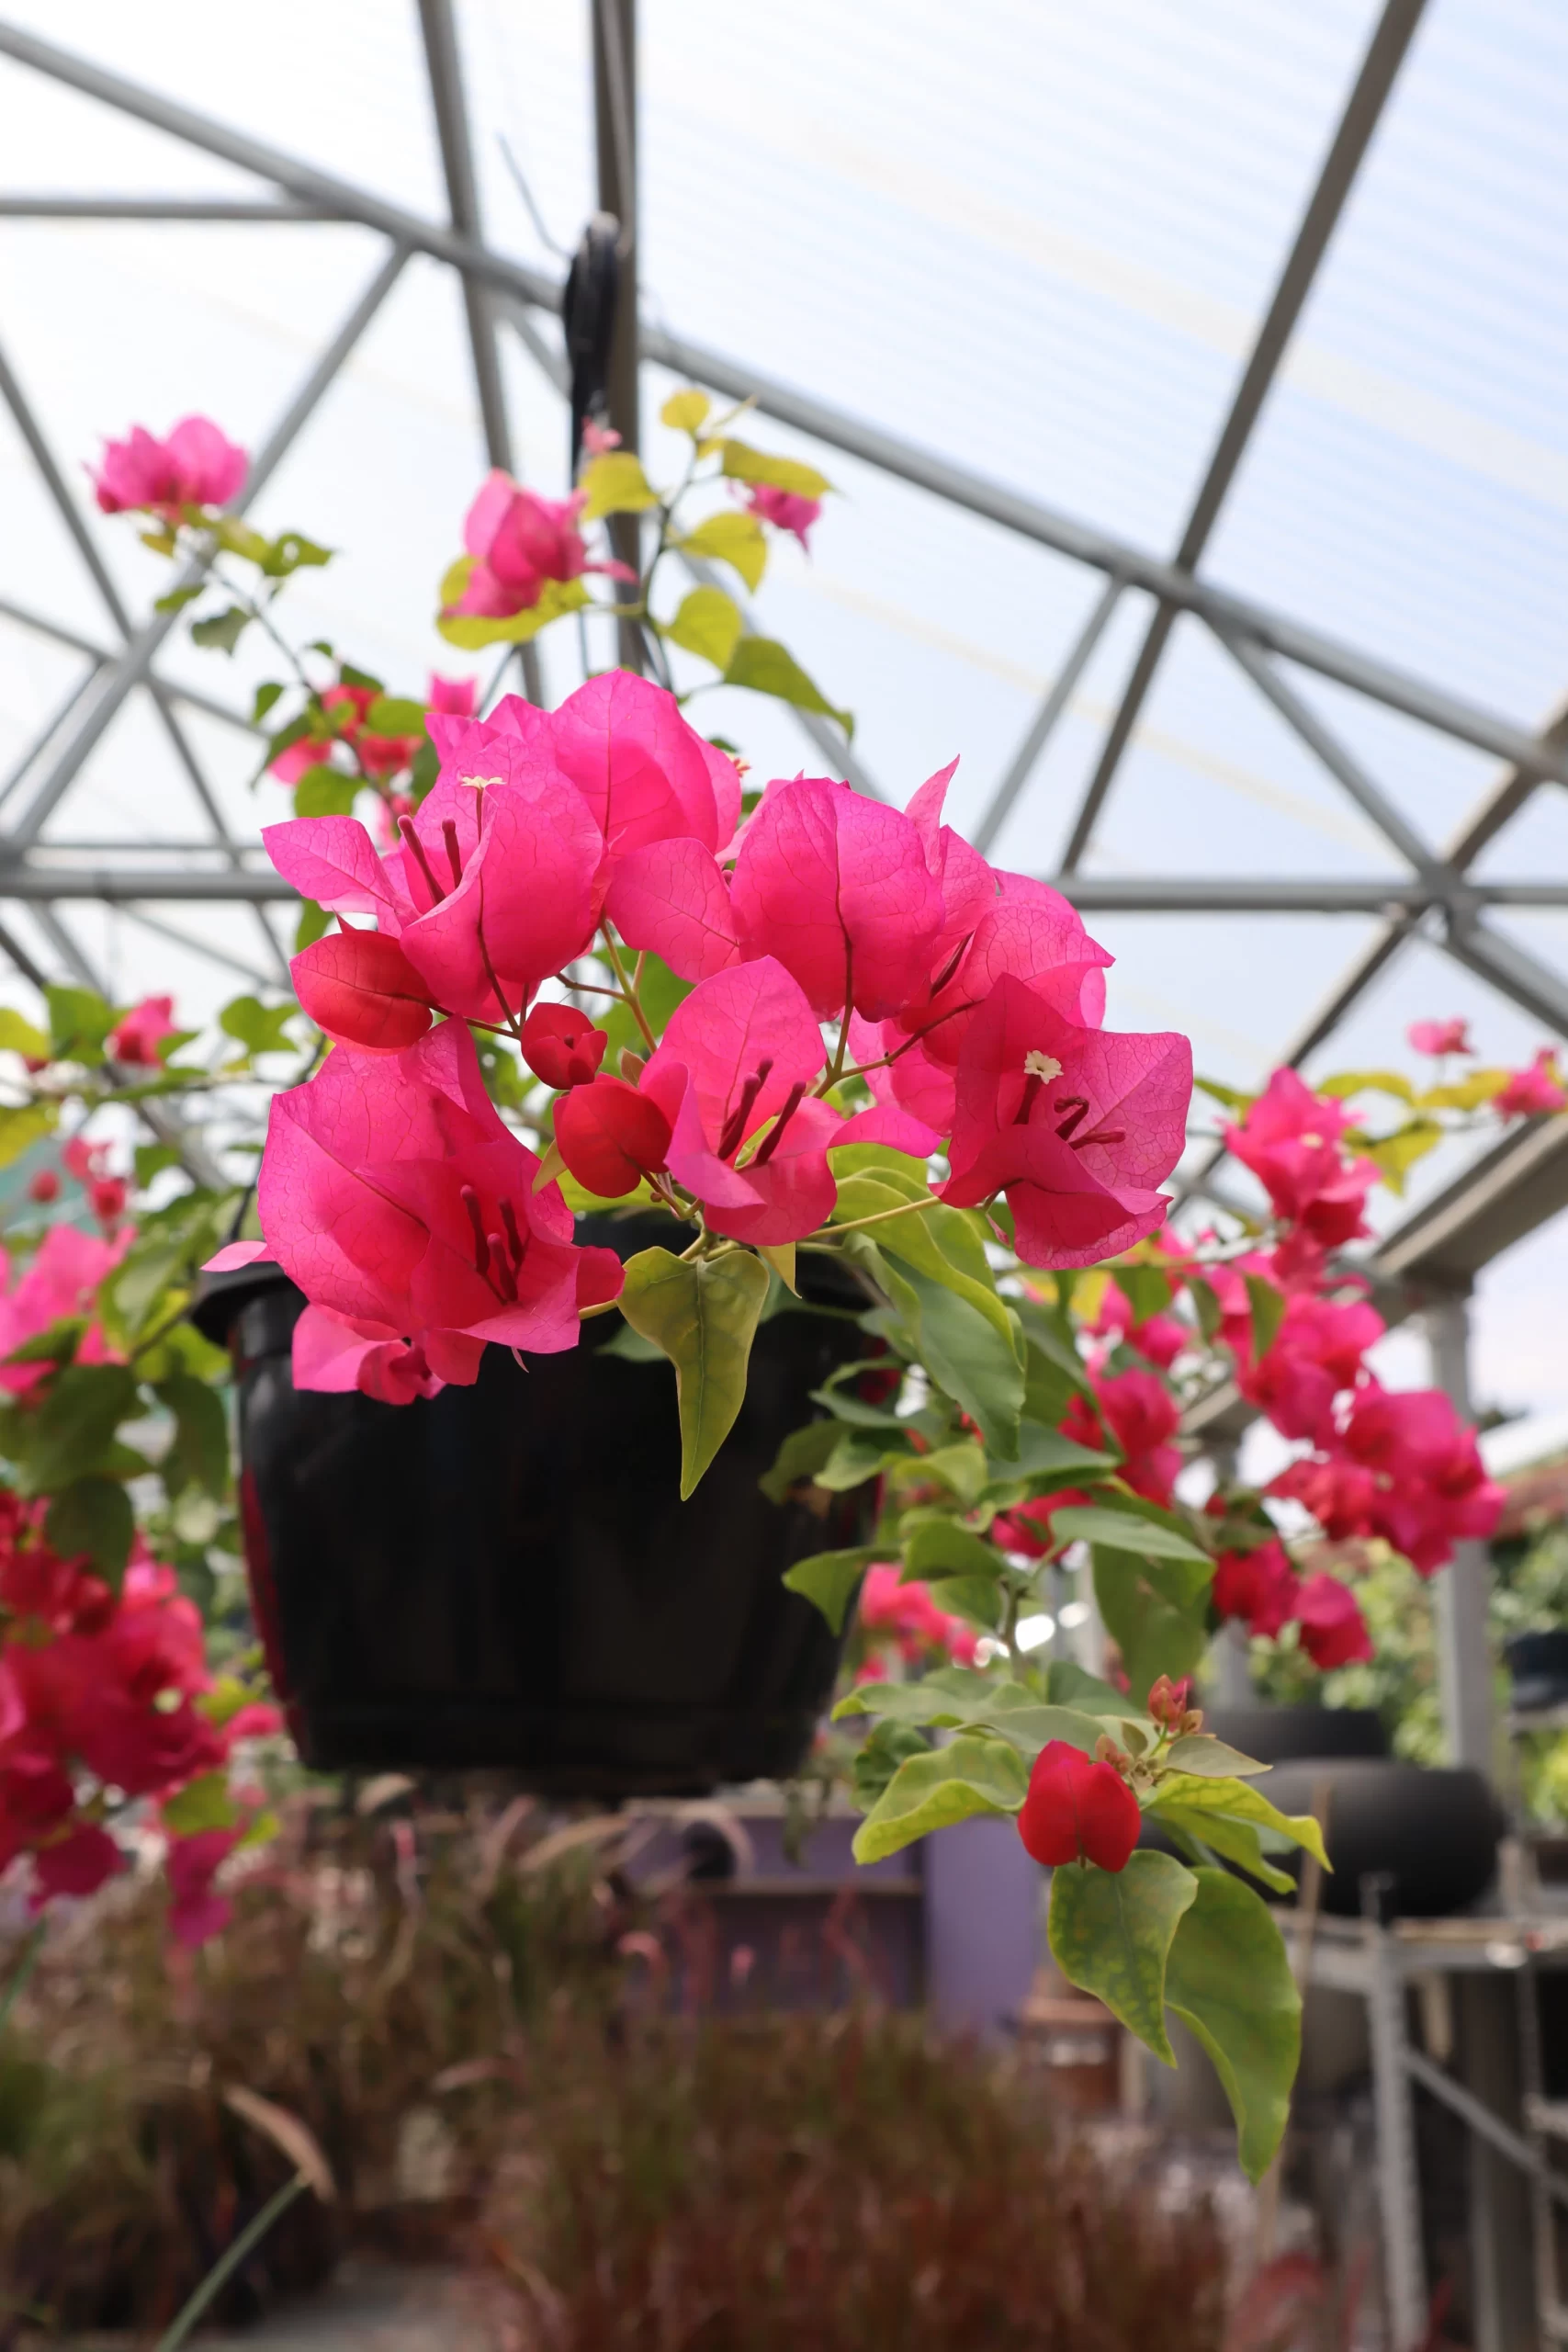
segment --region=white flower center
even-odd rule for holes
[[[1032,1049],[1025,1056],[1024,1068],[1026,1074],[1049,1081],[1062,1075],[1063,1066],[1058,1060],[1038,1049]]]
[[[499,786],[505,780],[499,776],[474,775],[460,775],[459,782],[468,786],[478,789],[483,789],[491,786]]]

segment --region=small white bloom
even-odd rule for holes
[[[1024,1068],[1027,1074],[1047,1081],[1063,1075],[1063,1066],[1057,1059],[1038,1049],[1032,1049],[1025,1056]]]

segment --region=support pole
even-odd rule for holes
[[[602,211],[613,215],[621,227],[618,246],[620,267],[606,390],[607,421],[629,453],[640,450],[640,405],[638,309],[636,0],[591,0],[598,203]],[[609,534],[615,557],[641,576],[641,517],[634,514],[609,517]],[[618,624],[618,658],[622,667],[640,673],[645,665],[642,630],[637,621],[625,620]],[[630,601],[639,592],[617,583],[618,601]]]
[[[1439,1683],[1448,1760],[1453,1765],[1472,1765],[1490,1777],[1494,1770],[1492,1667],[1487,1619],[1490,1565],[1486,1546],[1474,1541],[1459,1544],[1451,1561],[1439,1576],[1436,1592]],[[1472,1413],[1468,1368],[1469,1314],[1467,1295],[1457,1290],[1435,1300],[1424,1310],[1435,1379],[1464,1419]]]

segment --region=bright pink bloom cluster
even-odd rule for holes
[[[906,1664],[916,1665],[935,1651],[964,1666],[975,1663],[978,1636],[964,1621],[940,1609],[927,1583],[903,1580],[899,1565],[884,1563],[869,1566],[861,1590],[856,1623],[873,1634],[890,1636]],[[874,1656],[862,1669],[860,1679],[880,1679],[885,1669]]]
[[[371,707],[378,698],[378,690],[337,683],[323,689],[320,698],[325,711],[343,714],[331,731],[305,736],[286,746],[269,763],[269,772],[286,785],[294,786],[310,767],[326,761],[334,742],[342,741],[353,748],[366,775],[381,780],[409,768],[422,745],[422,737],[377,735],[367,731],[366,721]],[[425,701],[432,713],[471,718],[477,697],[477,680],[449,679],[431,673]]]
[[[1504,1119],[1558,1112],[1568,1105],[1568,1094],[1560,1079],[1554,1050],[1543,1047],[1527,1069],[1510,1074],[1507,1082],[1493,1100],[1493,1107]]]
[[[587,492],[579,491],[564,501],[549,501],[517,484],[507,473],[496,469],[487,478],[465,517],[464,544],[474,563],[461,595],[443,616],[510,617],[536,606],[547,582],[566,582],[591,571],[635,582],[636,574],[618,561],[591,561],[578,523]]]
[[[482,1125],[476,1063],[457,1023],[516,1023],[529,1066],[558,1088],[554,1142],[572,1176],[601,1198],[672,1179],[698,1200],[712,1230],[762,1246],[802,1239],[830,1216],[837,1192],[828,1156],[838,1144],[876,1140],[923,1159],[951,1136],[945,1199],[968,1206],[1007,1196],[1022,1256],[1035,1263],[1089,1264],[1159,1227],[1166,1204],[1156,1189],[1182,1151],[1191,1066],[1185,1039],[1102,1032],[1104,955],[1066,901],[1041,883],[994,871],[940,820],[950,769],[931,779],[903,813],[820,778],[773,782],[743,827],[736,764],[691,729],[671,695],[624,672],[593,678],[552,714],[510,697],[484,722],[432,715],[439,777],[386,857],[353,819],[296,820],[265,835],[276,865],[309,899],[377,925],[327,936],[294,959],[299,1001],[340,1046],[316,1080],[275,1105],[259,1203],[269,1246],[315,1305],[355,1327],[328,1343],[307,1319],[296,1361],[314,1383],[423,1395],[432,1380],[471,1379],[487,1338],[526,1348],[572,1344],[574,1281],[547,1253],[571,1245],[559,1194],[474,1162],[481,1140],[447,1105]],[[692,986],[650,1057],[630,1078],[603,1069],[604,1035],[565,1006],[533,1003],[542,985],[587,951],[606,917],[632,951],[653,951]],[[848,1051],[866,1063],[874,1106],[847,1117],[826,1100],[824,1022],[848,1023]],[[615,1295],[608,1269],[582,1276],[581,1306]]]
[[[133,1227],[121,1226],[112,1240],[101,1239],[67,1222],[52,1225],[14,1283],[7,1254],[0,1249],[0,1389],[24,1396],[53,1369],[50,1363],[5,1362],[27,1342],[63,1321],[90,1317],[73,1359],[85,1363],[119,1361],[108,1346],[94,1313],[100,1284],[122,1260],[136,1235]]]
[[[173,526],[188,507],[213,508],[227,506],[242,490],[249,469],[246,452],[231,443],[209,419],[191,415],[178,422],[162,441],[137,425],[124,441],[107,441],[94,483],[97,504],[105,514],[139,509],[157,514]]]
[[[105,1824],[130,1801],[166,1802],[194,1780],[225,1770],[236,1741],[276,1730],[279,1719],[270,1707],[243,1706],[219,1725],[201,1703],[211,1690],[199,1611],[178,1593],[174,1570],[154,1562],[139,1540],[118,1595],[77,1561],[62,1560],[42,1539],[42,1505],[24,1505],[10,1490],[0,1490],[0,1872],[27,1857],[35,1909],[55,1896],[88,1894],[121,1867],[123,1853]],[[183,1942],[199,1942],[225,1924],[229,1905],[212,1891],[213,1873],[243,1832],[237,1826],[170,1840],[171,1929]]]
[[[1299,1625],[1301,1645],[1321,1671],[1371,1659],[1373,1652],[1360,1608],[1348,1586],[1324,1570],[1303,1579],[1297,1575],[1279,1541],[1270,1541],[1249,1552],[1223,1555],[1216,1566],[1212,1599],[1222,1616],[1244,1621],[1251,1634],[1275,1638],[1292,1622]]]

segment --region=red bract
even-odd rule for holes
[[[1366,1300],[1337,1301],[1300,1293],[1288,1300],[1278,1333],[1259,1363],[1243,1362],[1237,1376],[1242,1394],[1261,1408],[1282,1435],[1321,1442],[1330,1427],[1333,1400],[1359,1378],[1365,1351],[1385,1333],[1384,1320]]]
[[[1375,1165],[1364,1159],[1346,1160],[1337,1141],[1349,1123],[1348,1114],[1335,1101],[1314,1095],[1292,1069],[1275,1070],[1264,1093],[1251,1105],[1244,1122],[1224,1129],[1228,1149],[1258,1177],[1277,1216],[1294,1224],[1299,1237],[1316,1250],[1331,1250],[1364,1233],[1365,1196],[1379,1178]]]
[[[1183,1457],[1171,1442],[1179,1424],[1181,1408],[1156,1374],[1132,1369],[1113,1376],[1090,1375],[1100,1418],[1081,1396],[1075,1397],[1061,1425],[1064,1434],[1082,1444],[1100,1449],[1104,1442],[1100,1420],[1125,1458],[1119,1474],[1135,1491],[1162,1505],[1168,1502]]]
[[[1005,976],[972,1019],[960,1061],[950,1161],[953,1172],[940,1196],[957,1206],[976,1206],[1004,1191],[1013,1216],[1019,1255],[1030,1264],[1066,1267],[1099,1263],[1160,1228],[1168,1204],[1156,1188],[1181,1156],[1191,1084],[1190,1046],[1179,1035],[1114,1035],[1066,1020],[1039,992]]]
[[[775,958],[797,981],[816,1015],[833,1018],[851,1003],[871,1021],[893,1017],[926,985],[944,919],[942,894],[929,868],[920,835],[908,818],[841,785],[820,778],[772,784],[745,830],[734,871],[730,907],[744,954]]]
[[[1130,1789],[1110,1761],[1095,1761],[1064,1741],[1053,1740],[1042,1750],[1032,1770],[1028,1792],[1018,1816],[1019,1835],[1034,1860],[1051,1868],[1085,1860],[1112,1873],[1122,1871],[1141,1833],[1141,1812]]]
[[[59,1175],[54,1170],[46,1168],[39,1170],[30,1178],[27,1188],[28,1198],[41,1205],[50,1204],[59,1197],[61,1187]]]
[[[826,1155],[835,1144],[876,1140],[923,1158],[935,1147],[936,1136],[902,1114],[875,1107],[846,1120],[808,1091],[825,1065],[826,1052],[817,1019],[798,985],[776,960],[765,957],[715,976],[695,988],[677,1007],[639,1082],[642,1093],[659,1102],[672,1128],[666,1162],[672,1175],[702,1203],[711,1229],[756,1244],[773,1246],[806,1238],[831,1214],[837,1192]]]
[[[1295,1616],[1302,1586],[1280,1544],[1271,1541],[1252,1551],[1222,1555],[1217,1562],[1211,1592],[1214,1606],[1223,1617],[1245,1620],[1251,1635],[1275,1638]]]
[[[650,1096],[615,1076],[602,1073],[563,1095],[555,1109],[555,1143],[569,1170],[587,1190],[604,1198],[619,1198],[635,1190],[642,1181],[664,1167],[671,1134],[671,1120]]]
[[[403,847],[382,861],[362,825],[346,817],[297,820],[265,829],[263,839],[277,870],[332,912],[373,912],[381,932],[396,938],[431,1001],[462,1018],[494,1023],[525,1007],[542,981],[587,948],[597,922],[602,836],[581,797],[544,752],[532,749],[514,735],[497,731],[481,748],[486,765],[471,778],[446,766],[417,813],[399,820]],[[474,733],[469,722],[447,720],[449,729]]]
[[[1510,1074],[1506,1083],[1494,1099],[1494,1109],[1504,1118],[1535,1115],[1559,1111],[1568,1104],[1568,1097],[1558,1077],[1555,1052],[1544,1047],[1527,1069]]]
[[[570,1005],[553,1003],[536,1005],[522,1027],[521,1054],[528,1068],[548,1086],[562,1090],[590,1082],[602,1063],[608,1039],[604,1032],[595,1028],[588,1016]]]
[[[560,502],[543,499],[498,469],[489,475],[465,517],[464,545],[475,560],[463,593],[443,616],[468,615],[506,618],[537,605],[547,581],[566,582],[590,571],[609,572],[623,580],[636,577],[621,563],[591,562],[577,521],[587,496],[581,491]]]
[[[354,1322],[314,1305],[307,1305],[296,1321],[292,1340],[291,1372],[296,1388],[332,1393],[357,1391],[383,1402],[400,1406],[436,1394],[446,1384],[432,1373],[420,1345],[406,1342],[394,1329],[367,1321]]]
[[[1099,1314],[1090,1328],[1096,1335],[1115,1335],[1164,1371],[1196,1343],[1193,1329],[1171,1315],[1155,1314],[1141,1323],[1135,1322],[1134,1307],[1114,1280],[1109,1283]]]
[[[209,419],[191,415],[177,423],[162,442],[141,426],[134,426],[126,441],[107,441],[94,488],[101,511],[151,510],[175,523],[186,506],[225,506],[237,496],[247,476],[246,452],[231,443]]]
[[[1455,1054],[1470,1055],[1473,1050],[1469,1041],[1467,1021],[1461,1018],[1443,1021],[1424,1021],[1412,1024],[1406,1033],[1409,1045],[1416,1052],[1436,1057]]]
[[[70,1224],[52,1225],[17,1282],[0,1295],[0,1359],[12,1354],[26,1342],[60,1322],[92,1316],[100,1285],[123,1258],[135,1237],[133,1228],[123,1227],[112,1240],[101,1239]],[[51,1369],[46,1363],[0,1363],[0,1388],[19,1396],[36,1385]],[[95,1318],[77,1345],[75,1362],[84,1363],[116,1361]],[[4,1251],[0,1250],[0,1283],[6,1281],[11,1268]],[[90,1184],[120,1182],[92,1176]]]
[[[175,1033],[172,996],[145,998],[121,1019],[106,1041],[106,1049],[111,1057],[121,1064],[157,1068],[162,1062],[157,1048],[162,1039]]]
[[[925,1582],[904,1580],[898,1564],[881,1563],[868,1567],[857,1605],[858,1623],[870,1631],[892,1635],[906,1663],[916,1664],[931,1650],[942,1651],[958,1664],[972,1664],[977,1650],[977,1634],[962,1620],[940,1610]]]
[[[301,1008],[331,1038],[368,1051],[395,1052],[407,1047],[430,1028],[433,1015],[428,989],[395,938],[377,932],[344,930],[318,940],[292,958],[290,971]]]
[[[750,485],[749,511],[761,520],[795,536],[804,548],[808,548],[807,533],[821,513],[821,500],[766,484]]]
[[[1337,1578],[1324,1571],[1306,1579],[1301,1586],[1297,1602],[1301,1644],[1321,1671],[1328,1671],[1352,1663],[1371,1661],[1374,1652],[1359,1603],[1350,1590]]]
[[[460,1023],[447,1022],[400,1055],[372,1055],[340,1046],[309,1083],[274,1098],[258,1193],[262,1228],[277,1261],[310,1300],[354,1322],[374,1325],[421,1346],[430,1372],[448,1381],[472,1383],[486,1341],[548,1352],[576,1344],[580,1308],[618,1296],[622,1270],[613,1251],[573,1248],[571,1218],[556,1186],[535,1193],[537,1159],[505,1127],[485,1091],[472,1039]]]

